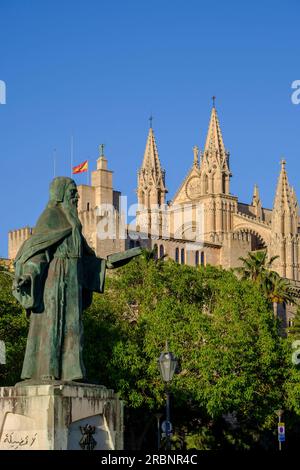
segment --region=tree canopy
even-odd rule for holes
[[[158,371],[157,360],[168,338],[171,351],[180,359],[180,373],[174,376],[172,384],[174,408],[178,419],[193,445],[218,447],[224,445],[251,446],[261,433],[275,426],[276,416],[274,412],[281,405],[285,366],[282,347],[282,339],[278,337],[277,323],[269,303],[258,287],[251,281],[237,279],[233,273],[213,267],[195,268],[149,258],[136,260],[109,279],[105,295],[96,297],[86,317],[86,332],[89,327],[95,332],[94,326],[99,325],[98,357],[93,347],[86,349],[90,371],[94,377],[101,363],[101,380],[108,379],[110,386],[119,391],[129,408],[138,410],[145,409],[151,414],[163,408],[164,400],[163,386]],[[108,331],[99,324],[104,317],[110,320],[110,327]],[[240,433],[245,434],[244,440],[238,442]]]
[[[0,386],[8,385],[13,385],[20,380],[21,370],[25,351],[26,339],[28,328],[28,323],[21,307],[11,293],[11,287],[12,283],[10,274],[8,270],[1,266],[0,273],[0,340],[5,341],[6,351],[6,365],[0,365]]]
[[[110,273],[107,279],[105,294],[94,295],[93,305],[84,313],[84,331],[85,335],[84,358],[89,381],[102,384],[117,391],[125,403],[125,440],[127,449],[156,449],[156,412],[164,413],[165,395],[157,364],[158,358],[168,339],[170,350],[179,358],[179,368],[171,383],[172,400],[171,419],[174,427],[173,446],[202,449],[276,447],[276,409],[283,408],[289,410],[291,423],[299,422],[299,404],[300,384],[299,369],[291,362],[291,343],[278,335],[278,325],[268,298],[256,283],[247,279],[238,279],[232,272],[210,266],[195,268],[160,259],[145,254],[124,267]],[[7,367],[1,366],[1,385],[18,382],[22,364],[27,331],[27,319],[10,292],[11,280],[0,272],[0,338],[5,340],[7,347]]]

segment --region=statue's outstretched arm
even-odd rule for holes
[[[139,256],[142,252],[141,248],[140,247],[136,247],[136,248],[129,249],[123,252],[116,253],[108,256],[106,262],[106,266],[108,269],[112,269],[117,268],[126,264],[131,261],[134,257]]]

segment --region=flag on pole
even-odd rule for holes
[[[72,173],[75,174],[86,172],[88,171],[88,160],[87,160],[82,163],[74,167]]]

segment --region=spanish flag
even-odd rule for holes
[[[76,174],[86,172],[88,171],[88,160],[87,160],[82,163],[74,167],[73,168],[73,174]]]

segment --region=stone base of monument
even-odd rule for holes
[[[0,450],[17,450],[123,450],[123,410],[122,403],[113,391],[102,386],[71,382],[63,382],[55,381],[44,384],[34,384],[29,381],[18,384],[14,387],[6,387],[0,388]]]

